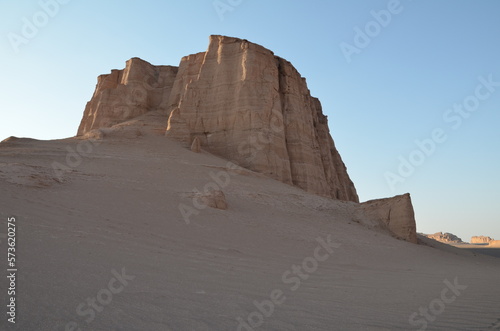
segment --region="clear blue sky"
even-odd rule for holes
[[[0,77],[0,140],[12,135],[48,139],[62,138],[75,135],[86,102],[91,98],[98,75],[123,68],[128,58],[140,57],[154,64],[178,65],[180,57],[205,50],[211,33],[244,38],[273,50],[278,55],[292,62],[307,80],[312,94],[320,99],[328,116],[332,135],[363,201],[408,192],[412,194],[416,214],[418,231],[429,233],[440,231],[453,233],[468,241],[471,235],[488,235],[500,240],[500,210],[497,205],[500,194],[499,164],[500,160],[500,85],[500,48],[500,1],[415,0],[299,1],[290,0],[118,1],[73,0],[56,8],[52,4],[44,10],[38,1],[0,0],[0,60],[2,70]],[[432,138],[437,128],[434,148],[427,143],[426,155],[415,142]],[[413,169],[404,168],[400,157],[414,164]],[[393,189],[386,179],[388,171],[393,181]],[[29,24],[38,24],[37,30],[29,29]],[[478,77],[491,82],[484,85]],[[372,12],[379,13],[377,22]]]

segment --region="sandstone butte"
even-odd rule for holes
[[[272,51],[243,39],[214,35],[210,39],[207,51],[183,57],[179,66],[156,66],[138,58],[129,59],[124,70],[112,70],[110,74],[99,76],[97,85],[91,100],[87,103],[77,136],[100,137],[104,128],[111,128],[133,119],[155,113],[155,124],[168,138],[176,140],[195,151],[200,149],[231,161],[238,165],[314,194],[335,199],[359,203],[357,192],[330,134],[327,118],[323,113],[320,101],[311,95],[305,80],[291,63],[277,56]],[[417,243],[414,213],[409,194],[393,198],[371,201],[360,204],[360,211],[384,224],[396,237]],[[158,117],[163,121],[158,125]]]
[[[474,236],[472,237],[471,238],[471,242],[469,243],[477,243],[486,244],[495,241],[493,238],[486,236]]]

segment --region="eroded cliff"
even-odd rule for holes
[[[241,166],[286,183],[297,186],[311,193],[342,200],[358,202],[358,195],[329,133],[327,118],[323,113],[319,100],[311,96],[305,80],[291,64],[264,47],[241,39],[222,36],[211,36],[208,51],[184,57],[179,67],[165,66],[155,66],[135,57],[129,60],[124,70],[113,70],[111,74],[99,76],[95,92],[91,100],[87,105],[77,135],[83,135],[94,129],[110,127],[152,111],[158,111],[165,114],[166,135],[190,146],[196,138],[201,149],[225,158]]]
[[[156,66],[137,58],[129,59],[124,70],[113,70],[111,74],[99,76],[94,95],[87,105],[77,135],[91,138],[102,137],[112,132],[121,136],[132,131],[127,137],[136,137],[148,132],[154,134],[161,133],[182,143],[195,152],[205,151],[223,157],[243,167],[266,175],[282,182],[296,186],[311,193],[331,198],[359,203],[358,195],[330,134],[327,118],[323,113],[320,101],[311,96],[305,80],[291,64],[264,47],[241,39],[222,36],[211,36],[208,51],[183,57],[179,67],[169,66]],[[391,198],[375,200],[356,205],[354,218],[372,226],[378,224],[396,237],[413,243],[417,242],[414,214],[410,196],[407,194]]]
[[[99,76],[95,91],[91,99],[86,105],[77,135],[83,135],[94,129],[109,127],[144,114],[152,110],[164,109],[164,105],[167,101],[179,68],[172,66],[155,66],[138,58],[132,58],[126,62],[126,68],[122,70],[114,70],[109,74]]]
[[[319,100],[311,96],[305,80],[289,62],[276,56],[268,49],[241,39],[221,36],[211,36],[208,51],[182,58],[177,78],[172,89],[168,107],[170,113],[166,135],[189,144],[198,137],[203,149],[228,159],[243,167],[259,172],[286,183],[295,185],[311,193],[338,199],[358,202],[357,193],[330,135],[326,117],[323,113]]]

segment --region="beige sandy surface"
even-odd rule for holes
[[[18,299],[17,323],[9,326],[3,311],[0,330],[69,330],[76,325],[85,330],[251,330],[238,324],[238,317],[246,321],[253,316],[260,330],[418,330],[423,324],[410,325],[408,318],[421,307],[433,306],[439,314],[429,316],[427,330],[487,330],[500,321],[500,260],[427,241],[431,245],[416,245],[394,239],[367,220],[352,221],[352,204],[318,197],[282,183],[245,171],[226,171],[227,161],[206,153],[196,154],[161,136],[130,136],[126,138],[106,137],[99,145],[93,145],[79,162],[68,156],[69,150],[84,149],[80,139],[52,141],[13,140],[0,144],[1,233],[5,233],[7,217],[13,215],[17,217]],[[223,183],[228,210],[203,209],[186,224],[178,205],[192,206],[193,189],[202,190],[207,183],[214,183],[213,174],[225,179]],[[447,281],[465,286],[457,296],[447,290],[448,304],[441,300]],[[71,164],[62,177],[57,177],[51,166],[54,161],[68,166],[67,157]],[[277,298],[272,311],[269,304],[259,316],[254,301],[261,302]],[[106,303],[90,308],[85,301],[96,296]],[[6,281],[1,281],[2,307],[6,305]],[[120,283],[113,280],[124,269],[129,278]],[[323,247],[319,242],[329,240],[340,245]],[[6,256],[6,244],[2,239],[0,256]],[[303,266],[299,276],[292,265]]]
[[[496,247],[500,248],[500,240],[493,240],[495,241],[490,242],[488,246],[492,247]]]

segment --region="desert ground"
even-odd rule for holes
[[[475,253],[492,256],[499,258],[500,258],[500,247],[496,245],[480,244],[474,244],[465,243],[461,244],[453,244],[452,246],[466,250]]]
[[[8,217],[16,217],[17,299],[16,324],[9,323],[4,311],[0,330],[298,330],[500,330],[500,259],[437,243],[420,237],[418,245],[395,239],[371,222],[353,217],[353,203],[319,197],[250,171],[228,167],[228,161],[205,152],[195,153],[164,136],[124,130],[121,134],[110,133],[100,140],[67,139],[48,141],[11,138],[0,144],[1,240],[1,255],[6,259],[7,247],[5,237]],[[225,194],[227,211],[201,206],[192,200],[195,190],[203,191],[207,185],[219,186]],[[2,306],[6,311],[8,281],[1,281]]]

